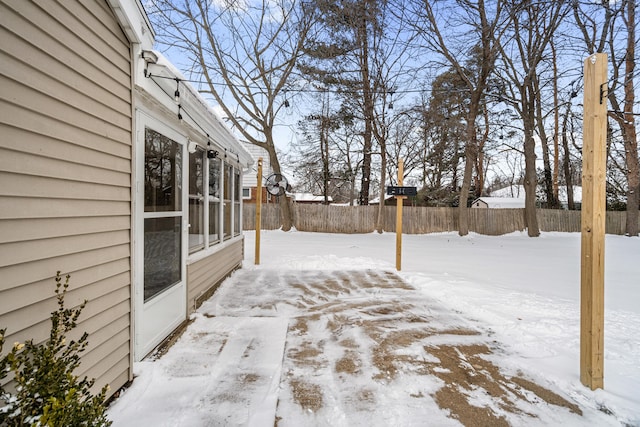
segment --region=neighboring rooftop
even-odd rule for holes
[[[320,195],[314,195],[311,193],[293,193],[293,197],[296,202],[307,203],[324,203],[324,196]],[[332,203],[332,197],[330,195],[327,200]]]
[[[500,198],[504,197],[521,198],[525,198],[525,190],[523,185],[511,185],[491,192],[491,197],[496,197]],[[566,205],[568,200],[567,193],[567,187],[563,185],[558,187],[558,195],[560,202],[564,205]],[[575,203],[581,203],[582,199],[582,190],[581,186],[573,186],[573,198]],[[542,191],[542,187],[538,187],[538,197]]]

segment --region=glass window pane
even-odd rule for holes
[[[242,189],[240,185],[240,173],[237,168],[234,172],[234,236],[240,235],[240,205]]]
[[[241,197],[242,189],[240,185],[240,173],[238,169],[234,169],[234,201],[238,202],[237,201],[241,200]]]
[[[233,170],[232,166],[225,164],[224,169],[225,176],[224,177],[224,204],[223,208],[224,222],[224,239],[231,237],[232,213],[232,188]]]
[[[204,235],[205,231],[204,218],[204,150],[198,149],[193,153],[189,153],[189,254],[204,248]]]
[[[231,187],[232,189],[232,171],[233,169],[231,165],[225,164],[224,167],[224,174],[225,172],[224,181],[224,199],[227,200],[231,200],[232,196]]]
[[[145,212],[176,211],[181,210],[182,152],[181,145],[152,129],[145,128]]]
[[[221,162],[217,159],[212,159],[209,163],[209,191],[208,195],[209,201],[209,245],[214,244],[219,242],[220,238],[219,222],[220,216],[220,183],[221,175],[220,171],[221,167]]]
[[[240,219],[241,219],[240,215],[240,211],[241,207],[239,202],[234,202],[234,236],[236,236],[240,234]]]
[[[144,220],[144,302],[148,300],[181,280],[181,217],[166,217],[164,218],[148,218]]]

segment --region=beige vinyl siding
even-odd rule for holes
[[[238,240],[223,249],[208,257],[191,264],[187,266],[187,307],[189,312],[193,311],[197,304],[201,303],[202,298],[208,296],[211,291],[230,273],[241,264],[243,257],[243,240]]]
[[[78,374],[97,378],[96,388],[109,383],[113,392],[128,381],[130,372],[131,264],[131,104],[130,45],[106,1],[0,0],[0,278],[0,328],[7,328],[7,343],[31,338],[40,343],[49,335],[49,313],[56,308],[53,278],[57,270],[72,274],[66,305],[70,307],[88,300],[75,333],[89,332],[89,347],[84,354]]]

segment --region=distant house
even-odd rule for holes
[[[7,342],[43,341],[49,336],[49,315],[56,307],[53,278],[58,270],[72,275],[66,304],[74,306],[88,299],[77,328],[89,333],[89,345],[75,374],[96,378],[96,388],[110,383],[112,394],[133,378],[133,362],[143,358],[186,321],[192,311],[243,260],[242,209],[242,172],[254,160],[198,93],[160,53],[153,50],[154,33],[140,0],[94,0],[83,2],[45,2],[0,0],[0,68],[2,73],[0,97],[0,266],[3,282],[0,291],[0,328],[7,328]]]
[[[259,158],[262,158],[262,185],[264,186],[265,178],[270,175],[273,171],[271,167],[269,154],[266,150],[256,145],[248,143],[244,143],[245,148],[251,155],[254,160],[254,164],[249,168],[243,171],[243,184],[242,195],[244,203],[256,203],[257,183],[257,162]],[[273,203],[277,202],[276,196],[270,195],[263,186],[262,191],[262,203]]]
[[[255,204],[257,200],[257,160],[262,157],[262,203],[266,204],[271,203],[278,203],[279,197],[268,193],[265,187],[266,178],[270,176],[273,172],[268,152],[263,148],[256,145],[244,142],[244,147],[251,155],[254,160],[254,164],[250,168],[243,170],[243,182],[242,195],[244,203]],[[291,194],[287,192],[285,197],[290,198]]]
[[[383,202],[385,206],[397,206],[397,200],[395,196],[386,194],[384,196],[384,202]],[[403,206],[413,206],[414,198],[410,197],[405,197],[403,200]],[[369,205],[376,206],[380,204],[380,199],[381,198],[377,197],[369,200]]]
[[[395,201],[394,196],[385,194],[384,197],[384,202],[383,200],[384,205],[395,205]],[[369,200],[369,205],[376,205],[376,206],[380,204],[380,199],[381,198],[377,197]]]
[[[475,200],[474,200],[471,207],[474,208],[501,209],[523,209],[525,206],[525,198],[505,197],[481,197]]]
[[[324,196],[320,195],[314,195],[311,193],[293,193],[292,198],[296,203],[309,204],[321,204],[325,202]],[[328,196],[328,202],[331,203],[332,201],[332,196]]]
[[[491,192],[492,197],[502,198],[506,197],[525,198],[525,190],[523,185],[512,185],[498,189]],[[564,208],[568,208],[568,202],[567,187],[561,184],[558,188],[558,198],[561,206]],[[573,199],[576,206],[580,206],[582,199],[582,190],[581,186],[573,186]],[[537,202],[541,203],[545,203],[546,201],[545,193],[542,187],[538,186],[537,191]]]
[[[558,191],[558,198],[560,203],[562,207],[566,209],[568,206],[568,201],[567,186],[559,186]],[[578,208],[582,205],[582,186],[573,186],[573,198],[575,206]]]

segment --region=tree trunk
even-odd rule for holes
[[[293,225],[293,220],[291,207],[289,203],[288,197],[285,195],[277,198],[279,203],[281,213],[282,229],[284,231],[290,231]],[[267,143],[264,148],[267,150],[269,156],[270,164],[275,174],[276,173],[281,173],[281,168],[275,150],[273,143]],[[267,135],[267,140],[272,141],[271,137]]]
[[[552,179],[553,185],[553,195],[559,207],[560,206],[559,199],[558,184],[559,170],[559,107],[558,88],[558,74],[557,57],[554,39],[553,36],[550,40],[550,46],[552,54],[553,72],[553,89],[554,111],[554,121],[553,144],[554,150],[553,175]]]
[[[628,182],[626,220],[625,232],[627,236],[638,236],[638,227],[640,203],[640,166],[638,156],[638,147],[635,127],[632,120],[630,125],[625,125],[625,130],[623,134],[626,156],[627,178]]]
[[[459,236],[467,236],[469,232],[468,215],[468,208],[467,201],[471,185],[474,166],[477,156],[477,140],[475,122],[477,115],[477,103],[471,102],[466,132],[467,136],[467,141],[465,147],[465,165],[462,185],[459,196],[458,216],[459,218]]]
[[[631,236],[638,236],[638,223],[640,204],[640,167],[638,153],[638,146],[633,109],[635,100],[634,85],[635,55],[635,43],[636,39],[635,34],[635,0],[627,0],[627,48],[625,62],[625,86],[624,117],[622,127],[622,131],[626,155],[627,179],[628,183],[627,202],[626,235]]]
[[[376,230],[379,234],[383,232],[384,220],[385,193],[386,171],[386,164],[387,162],[385,149],[381,151],[381,169],[379,198],[378,213],[377,212]],[[396,199],[397,202],[403,202],[399,199]]]
[[[357,27],[357,34],[360,44],[360,55],[361,71],[363,90],[363,108],[365,128],[363,138],[363,159],[361,185],[360,205],[369,205],[369,200],[371,169],[371,165],[373,130],[373,119],[374,109],[373,96],[370,85],[369,55],[368,30],[368,15],[366,2],[363,3],[362,25]]]
[[[539,81],[537,77],[534,77],[536,104],[536,125],[541,142],[543,158],[544,180],[544,188],[547,206],[545,207],[553,209],[559,207],[554,192],[553,177],[549,149],[549,145],[542,113],[542,103],[540,95]]]
[[[326,116],[323,106],[323,113],[320,119],[320,144],[322,164],[323,196],[324,204],[329,204],[330,169],[329,158],[329,123],[330,119],[327,112]]]
[[[530,79],[526,79],[521,89],[521,112],[523,121],[524,145],[525,167],[524,184],[525,194],[525,221],[529,237],[536,237],[540,234],[537,220],[536,209],[536,192],[537,186],[536,161],[534,131],[535,127],[535,106],[536,102],[534,94],[534,87],[533,83]]]
[[[575,210],[575,207],[573,193],[573,180],[570,165],[570,155],[568,137],[568,131],[567,129],[570,112],[570,104],[567,105],[567,110],[563,119],[562,134],[562,144],[564,153],[563,156],[563,171],[565,178],[565,183],[567,191],[567,201],[569,210]]]
[[[475,197],[477,198],[481,197],[485,186],[486,174],[484,162],[485,160],[484,154],[485,154],[484,148],[489,138],[489,130],[490,128],[488,112],[488,108],[485,107],[483,115],[485,125],[481,140],[478,143],[478,147],[475,166],[476,171],[476,175],[474,179],[475,187]]]
[[[540,137],[543,157],[544,181],[544,188],[547,205],[546,208],[554,209],[559,206],[555,197],[553,185],[553,177],[550,158],[549,147],[546,131],[545,130],[540,115],[537,115],[538,121],[538,132]]]
[[[535,140],[530,136],[525,139],[524,147],[525,155],[525,178],[524,182],[525,194],[525,224],[526,222],[529,237],[538,237],[540,234],[537,218],[536,209],[536,188],[537,186],[535,168]]]

